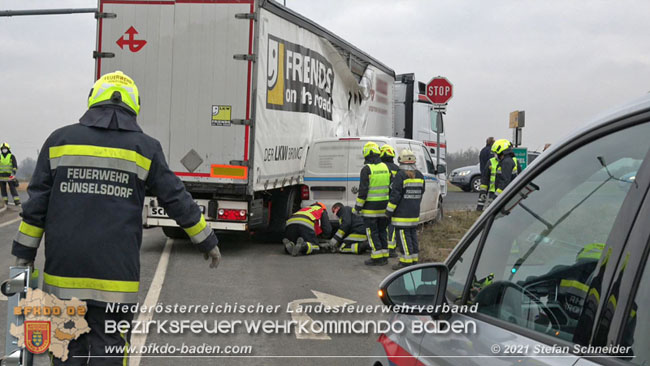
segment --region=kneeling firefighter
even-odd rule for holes
[[[344,205],[341,203],[337,203],[332,206],[332,211],[339,219],[339,228],[330,242],[330,245],[341,253],[347,253],[360,254],[366,251],[369,247],[363,219],[352,212],[352,208]]]
[[[402,250],[398,263],[392,269],[399,269],[413,264],[417,264],[418,260],[419,247],[417,235],[417,226],[419,222],[420,208],[421,202],[425,188],[425,183],[423,174],[415,168],[416,158],[413,152],[405,149],[401,151],[398,160],[400,169],[392,183],[389,202],[387,206],[386,213],[395,229],[395,237]]]
[[[322,246],[318,244],[318,236],[322,234],[325,237],[330,237],[332,229],[328,216],[325,204],[320,202],[316,202],[311,205],[303,208],[296,212],[287,220],[284,235],[283,243],[287,252],[293,256],[315,254],[327,249],[329,251],[329,245]]]

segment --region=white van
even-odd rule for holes
[[[362,152],[363,145],[372,140],[379,145],[388,144],[394,147],[397,154],[404,149],[410,149],[415,153],[417,161],[416,166],[424,175],[426,183],[425,193],[421,204],[420,223],[442,218],[442,205],[443,199],[441,183],[437,175],[444,173],[444,167],[441,163],[437,171],[426,146],[420,141],[391,137],[370,137],[328,138],[315,140],[310,146],[307,153],[305,169],[304,182],[302,189],[302,201],[303,207],[317,201],[322,202],[327,205],[330,221],[336,218],[331,212],[332,205],[338,202],[353,207],[357,196],[360,179],[360,172],[364,164],[364,160]]]

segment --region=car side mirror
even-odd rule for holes
[[[437,166],[436,173],[439,174],[443,174],[447,172],[446,170],[446,166],[441,164],[438,164]]]
[[[445,264],[437,263],[426,263],[407,267],[391,274],[382,281],[378,294],[383,303],[392,307],[398,313],[414,315],[438,315],[441,311],[442,305],[445,300],[446,287],[448,276],[448,269]]]

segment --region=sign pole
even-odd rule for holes
[[[436,164],[435,168],[437,171],[439,164],[440,166],[440,130],[443,122],[442,111],[441,112],[440,110],[436,112],[437,116],[436,117],[436,125],[437,123],[436,130]]]

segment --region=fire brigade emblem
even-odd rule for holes
[[[26,336],[25,341],[25,346],[31,353],[38,354],[43,353],[49,349],[51,338],[51,326],[50,321],[24,321],[24,331]]]

